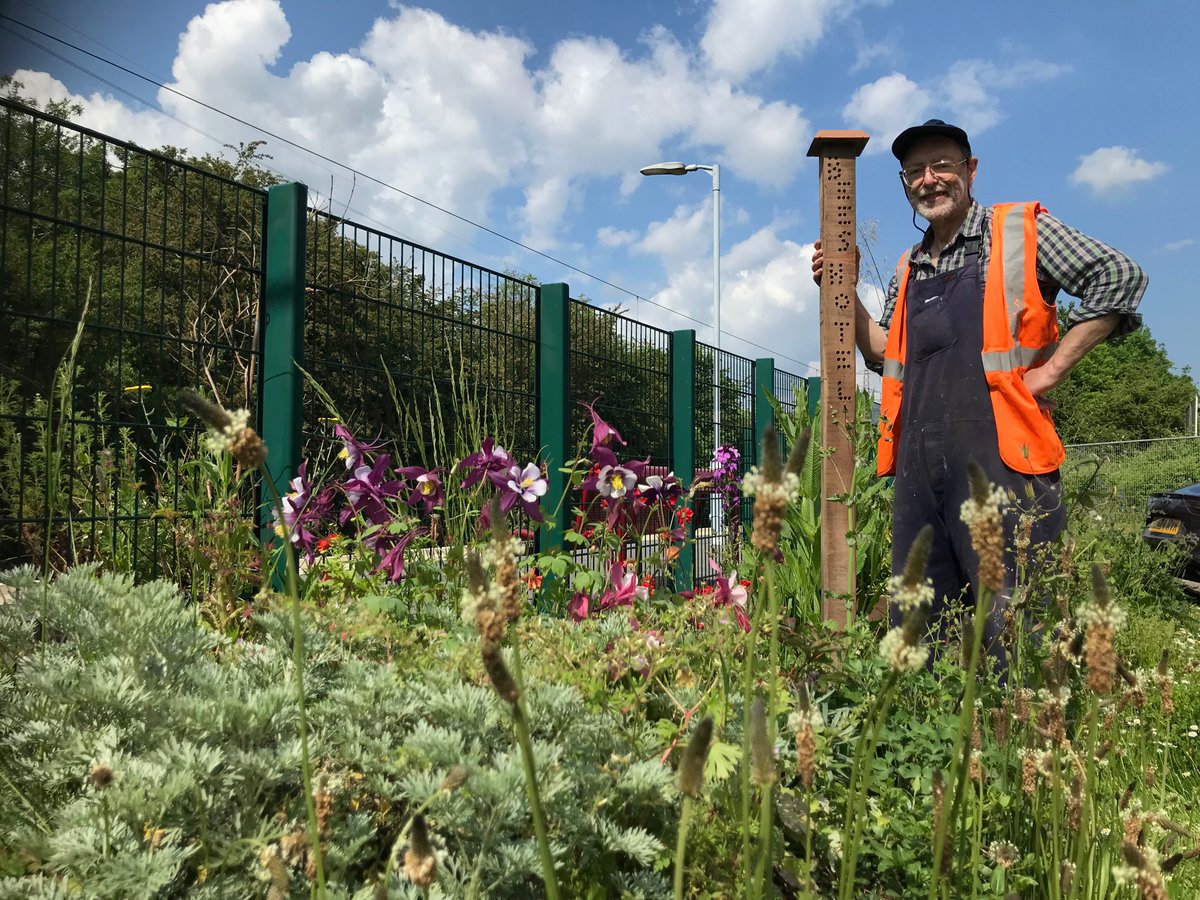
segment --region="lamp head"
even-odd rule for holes
[[[683,175],[688,173],[689,167],[681,162],[673,161],[671,162],[664,162],[644,167],[640,169],[641,174],[645,176],[662,175]]]

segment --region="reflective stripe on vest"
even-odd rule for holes
[[[1004,289],[1005,307],[1008,313],[1009,331],[1015,344],[1019,342],[1017,336],[1019,316],[1024,304],[1024,269],[1026,249],[1023,217],[1016,209],[1013,214],[1006,215],[1003,220],[1002,233]],[[985,353],[985,371],[987,368],[987,362]]]
[[[1008,351],[994,351],[981,353],[984,372],[994,372],[1009,371],[1021,368],[1032,368],[1042,364],[1052,356],[1057,347],[1057,342],[1053,342],[1042,347],[1029,347],[1018,345]],[[900,371],[903,372],[903,365],[897,364]]]
[[[883,362],[882,377],[895,379],[897,381],[903,381],[904,364],[896,360],[885,358]]]

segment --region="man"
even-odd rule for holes
[[[969,494],[967,462],[974,459],[993,483],[1010,491],[1018,506],[1005,519],[1005,591],[993,601],[985,628],[985,644],[1004,661],[997,641],[1008,596],[1015,579],[1014,531],[1021,511],[1033,518],[1031,547],[1055,540],[1065,525],[1058,471],[1065,454],[1050,417],[1051,404],[1045,397],[1086,353],[1108,337],[1131,332],[1141,324],[1135,311],[1148,283],[1142,269],[1125,255],[1061,223],[1035,203],[983,207],[971,196],[978,165],[965,131],[936,118],[903,131],[892,144],[905,194],[915,214],[929,222],[923,238],[902,259],[888,289],[881,322],[874,322],[860,300],[856,308],[856,342],[869,367],[883,374],[878,474],[895,476],[893,572],[899,575],[915,535],[928,523],[934,527],[934,542],[927,569],[935,594],[931,616],[941,636],[947,612],[975,606],[972,584],[979,563],[959,511]],[[1055,299],[1061,289],[1078,298],[1065,335],[1059,343]],[[823,263],[819,242],[813,256],[813,278],[819,283]],[[898,611],[892,608],[892,625],[898,625]]]

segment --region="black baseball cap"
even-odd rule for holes
[[[931,137],[947,137],[962,145],[968,156],[972,156],[968,135],[962,128],[947,123],[940,119],[930,119],[920,125],[911,127],[903,131],[894,141],[891,148],[896,158],[902,162],[912,145],[919,140]]]

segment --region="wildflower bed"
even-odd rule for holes
[[[383,449],[338,426],[343,459],[304,467],[276,505],[277,549],[292,559],[279,591],[272,587],[273,565],[205,517],[227,515],[227,503],[189,522],[204,590],[81,568],[54,577],[26,568],[0,574],[0,896],[689,897],[1185,897],[1197,894],[1200,690],[1195,674],[1200,623],[1137,537],[1079,515],[1062,545],[1023,555],[1016,607],[1004,637],[1012,666],[1002,683],[981,648],[982,616],[964,618],[949,648],[925,645],[927,595],[919,547],[890,590],[909,610],[904,627],[885,634],[864,616],[841,632],[822,625],[810,567],[819,542],[814,467],[803,422],[780,421],[794,455],[785,466],[772,434],[748,488],[756,497],[750,539],[714,562],[712,583],[681,591],[671,580],[698,488],[621,456],[620,436],[595,415],[591,443],[570,468],[571,494],[544,506],[544,470],[487,440],[452,469],[394,466]],[[886,485],[865,480],[854,491],[864,600],[887,586],[886,556],[870,543],[886,531]],[[240,420],[189,401],[216,426],[229,496],[262,457]],[[994,530],[1006,500],[978,482],[972,520]],[[539,528],[565,545],[532,553],[529,539]]]

